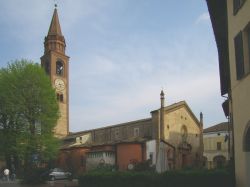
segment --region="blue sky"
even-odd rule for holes
[[[184,0],[180,1],[166,0],[58,0],[58,11],[62,31],[65,37],[67,46],[66,52],[70,59],[70,131],[78,131],[150,117],[150,112],[160,107],[160,99],[159,95],[162,87],[165,93],[166,105],[185,100],[198,118],[201,110],[204,114],[205,127],[207,127],[226,120],[220,104],[225,100],[220,96],[219,73],[216,46],[205,0]],[[47,34],[55,3],[51,0],[9,0],[0,2],[0,67],[4,67],[12,60],[24,58],[40,63],[40,58],[43,54],[43,44],[44,38]]]

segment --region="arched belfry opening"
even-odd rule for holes
[[[59,60],[59,61],[56,62],[56,74],[59,76],[64,76],[64,66],[63,62]]]

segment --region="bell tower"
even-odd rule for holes
[[[64,37],[62,34],[57,11],[57,6],[55,5],[53,16],[51,21],[48,33],[44,40],[44,54],[41,58],[41,66],[43,67],[50,78],[52,84],[55,89],[57,94],[57,98],[59,105],[60,116],[58,120],[54,130],[55,136],[60,138],[68,135],[69,131],[69,64],[68,66],[69,61],[69,57],[65,53],[65,49],[66,45]]]

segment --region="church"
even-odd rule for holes
[[[203,151],[202,133],[203,129],[203,117],[201,112],[199,121],[185,101],[183,101],[165,106],[165,94],[161,90],[160,97],[159,108],[151,111],[151,117],[146,119],[139,119],[135,121],[127,122],[120,124],[116,124],[100,128],[73,133],[69,133],[69,57],[65,54],[66,43],[60,27],[59,19],[56,6],[55,8],[48,33],[44,41],[44,54],[41,58],[41,64],[50,78],[52,84],[56,91],[60,112],[60,117],[54,130],[55,136],[61,139],[62,144],[57,162],[57,166],[71,171],[74,173],[82,173],[103,165],[115,166],[119,171],[129,170],[133,170],[138,164],[148,162],[150,167],[154,168],[158,172],[189,167],[198,167],[201,162]]]

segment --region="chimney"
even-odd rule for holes
[[[160,137],[159,138],[160,140],[164,140],[164,111],[165,99],[163,90],[161,90],[160,97],[161,102],[160,115],[160,127],[159,131],[160,129],[159,135]]]

